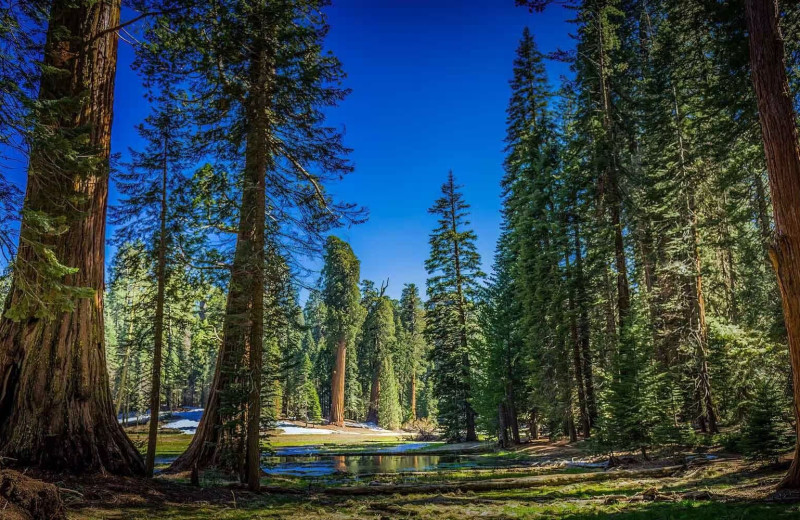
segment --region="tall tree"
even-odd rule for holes
[[[783,36],[780,27],[780,12],[777,0],[746,0],[746,23],[750,36],[750,63],[753,84],[757,99],[773,205],[775,224],[775,240],[770,251],[770,256],[776,272],[783,303],[783,308],[793,374],[794,403],[796,424],[800,429],[800,212],[800,142],[798,138],[797,121],[792,99],[786,94],[790,92],[786,71]],[[779,485],[785,488],[800,488],[800,443],[795,449],[795,456],[787,474]]]
[[[372,311],[373,316],[367,316],[367,323],[371,324],[365,341],[372,345],[373,357],[371,380],[367,421],[376,423],[385,428],[394,429],[398,428],[402,419],[401,415],[400,402],[394,368],[393,354],[396,338],[395,331],[394,310],[391,300],[385,296],[381,296]]]
[[[322,50],[327,26],[322,10],[325,0],[266,1],[222,0],[185,5],[176,1],[168,16],[154,24],[148,36],[155,42],[148,50],[182,64],[181,72],[193,103],[195,119],[202,128],[198,140],[216,161],[215,170],[241,172],[236,245],[231,264],[227,311],[213,388],[200,425],[189,448],[172,466],[177,469],[216,464],[238,472],[253,490],[259,486],[260,381],[263,361],[263,286],[265,218],[277,224],[276,232],[287,251],[315,251],[327,230],[347,222],[359,221],[353,206],[334,202],[325,190],[325,183],[351,171],[339,131],[326,126],[323,107],[335,106],[348,93],[339,86],[343,75],[338,59]]]
[[[426,319],[423,305],[417,286],[413,283],[404,285],[399,304],[399,315],[401,328],[404,333],[403,339],[406,343],[402,351],[404,356],[410,361],[409,372],[409,415],[411,420],[415,420],[418,415],[417,405],[418,379],[424,371],[426,358],[429,350],[424,336]]]
[[[331,400],[329,416],[330,423],[339,426],[344,426],[345,390],[347,366],[347,350],[354,345],[355,338],[364,320],[364,312],[360,302],[360,294],[358,284],[360,277],[360,264],[349,245],[336,237],[330,235],[326,244],[322,294],[327,311],[326,328],[328,335],[328,348],[335,353],[331,379]]]
[[[41,81],[35,114],[39,135],[31,147],[20,244],[15,262],[14,280],[0,326],[0,454],[22,463],[72,471],[103,470],[121,474],[138,474],[144,471],[142,460],[114,416],[105,360],[103,302],[105,218],[107,206],[110,141],[118,37],[114,29],[119,24],[120,2],[70,1],[55,0],[50,7]]]
[[[168,253],[176,244],[174,235],[180,231],[175,212],[181,206],[176,202],[175,192],[182,179],[182,173],[186,160],[187,120],[185,111],[178,102],[169,98],[167,93],[158,96],[155,110],[138,129],[139,134],[148,143],[143,151],[131,151],[130,171],[120,174],[119,188],[123,195],[115,223],[122,225],[115,231],[120,240],[130,240],[135,237],[144,241],[155,261],[154,272],[156,283],[156,292],[152,301],[154,310],[153,321],[154,334],[150,405],[151,416],[146,457],[146,474],[151,477],[153,473],[161,400],[161,388],[165,314],[164,310],[166,289],[172,271],[176,268],[174,255]]]
[[[480,257],[475,246],[476,234],[472,231],[468,217],[469,205],[465,202],[451,170],[441,189],[442,195],[428,211],[437,216],[437,225],[429,239],[431,251],[425,265],[428,273],[427,288],[428,299],[426,333],[432,346],[431,358],[434,365],[435,388],[439,402],[439,423],[443,426],[445,435],[449,440],[477,441],[476,416],[473,406],[473,381],[474,349],[477,338],[475,304],[480,280],[484,275],[480,269]]]

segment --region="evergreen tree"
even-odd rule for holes
[[[425,264],[429,275],[427,282],[428,300],[426,304],[427,315],[426,334],[432,347],[431,358],[433,365],[434,389],[438,403],[438,420],[447,439],[473,441],[477,440],[473,394],[473,368],[476,364],[475,348],[479,338],[475,305],[480,279],[484,276],[480,269],[480,256],[477,252],[475,242],[477,238],[467,218],[469,206],[463,199],[451,171],[442,189],[442,195],[428,211],[437,216],[437,225],[430,237],[431,253]]]
[[[119,24],[120,4],[89,1],[59,1],[50,2],[38,94],[31,117],[35,137],[30,148],[27,187],[11,291],[0,319],[0,380],[5,381],[0,403],[0,454],[25,464],[75,471],[103,470],[119,474],[142,474],[144,462],[114,417],[104,350],[103,302],[105,221],[107,205],[111,126],[117,56],[117,37],[114,28]],[[65,360],[63,364],[39,363],[40,359]]]
[[[327,347],[333,359],[331,381],[329,422],[338,426],[344,425],[346,375],[352,378],[358,375],[348,370],[347,351],[351,350],[350,358],[355,358],[355,353],[353,348],[356,336],[364,320],[364,311],[361,305],[358,283],[360,276],[360,264],[349,245],[336,237],[330,235],[326,244],[325,263],[323,270],[323,285],[322,294],[327,312],[326,327],[328,343]]]
[[[786,424],[782,416],[783,407],[780,402],[780,392],[772,381],[765,379],[758,383],[752,399],[748,404],[746,418],[742,430],[742,439],[741,444],[744,453],[750,457],[775,461],[792,445],[785,432]]]
[[[181,225],[178,220],[182,205],[176,199],[177,186],[183,183],[182,172],[186,162],[188,133],[186,111],[174,100],[170,99],[168,93],[163,92],[157,97],[155,110],[138,129],[139,135],[148,143],[143,151],[132,150],[130,170],[119,174],[118,187],[123,196],[114,219],[115,224],[122,225],[115,231],[119,241],[131,240],[135,237],[147,244],[150,254],[154,260],[153,274],[156,281],[155,292],[152,296],[154,339],[150,407],[152,416],[157,418],[161,402],[162,364],[165,326],[165,299],[166,289],[177,263],[170,252],[175,249],[175,234],[180,232]],[[146,459],[146,473],[152,477],[153,471],[158,425],[158,420],[151,420]]]
[[[418,417],[428,417],[419,411],[417,405],[418,397],[420,393],[419,382],[427,370],[427,359],[429,355],[429,347],[425,338],[426,318],[423,304],[417,287],[414,283],[404,285],[399,304],[399,329],[398,340],[400,344],[398,350],[398,359],[407,361],[402,365],[403,370],[397,370],[406,374],[408,389],[408,401],[409,419],[413,421]]]
[[[371,370],[369,374],[370,386],[368,406],[367,421],[376,423],[381,426],[391,429],[395,429],[399,427],[402,417],[398,387],[394,369],[394,355],[396,336],[394,308],[390,299],[384,296],[380,296],[367,317],[365,323],[368,327],[365,332],[364,343],[371,346]]]
[[[352,205],[335,203],[325,191],[325,183],[350,171],[340,133],[326,126],[323,108],[336,105],[347,93],[339,86],[343,74],[337,58],[323,52],[322,44],[327,28],[320,0],[297,0],[278,2],[232,0],[212,3],[165,2],[166,14],[154,23],[148,33],[150,55],[181,64],[180,74],[191,98],[204,100],[193,104],[193,118],[200,126],[199,143],[217,162],[213,169],[241,172],[236,246],[233,255],[226,318],[213,392],[190,448],[174,464],[174,469],[221,464],[238,473],[254,489],[258,489],[261,382],[262,367],[265,219],[278,223],[279,237],[290,237],[293,246],[306,251],[318,244],[324,232],[342,223],[357,220]]]

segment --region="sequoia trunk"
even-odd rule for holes
[[[331,398],[330,415],[329,420],[331,424],[338,426],[344,426],[344,400],[346,359],[347,341],[345,337],[341,337],[337,343],[336,358],[331,383]]]
[[[785,68],[784,44],[779,25],[779,10],[777,0],[746,0],[746,16],[750,42],[750,61],[752,77],[757,100],[773,206],[775,225],[775,240],[770,253],[781,293],[792,368],[796,425],[800,428],[800,332],[800,152],[796,119]],[[800,446],[796,446],[794,458],[787,474],[779,486],[786,488],[800,488]]]
[[[250,69],[252,87],[246,105],[248,127],[239,225],[223,326],[223,339],[207,404],[200,423],[189,447],[169,468],[174,471],[188,470],[196,466],[202,468],[213,465],[238,473],[242,481],[247,481],[251,490],[257,490],[260,483],[260,446],[259,442],[261,373],[263,341],[264,253],[266,208],[265,203],[266,171],[271,165],[272,157],[268,139],[270,134],[268,115],[269,99],[267,87],[272,68],[268,65],[266,49],[252,49]]]
[[[6,317],[0,318],[0,455],[22,464],[71,471],[107,471],[118,474],[143,474],[144,462],[116,420],[106,367],[103,310],[105,226],[108,190],[108,164],[118,37],[112,29],[119,24],[120,0],[94,1],[57,0],[52,3],[44,57],[45,68],[38,98],[44,103],[68,100],[78,106],[57,114],[37,112],[38,123],[73,145],[85,157],[80,161],[70,154],[59,155],[40,143],[32,143],[18,261],[6,309],[23,307],[34,298],[34,306],[15,322]],[[51,251],[61,264],[77,269],[62,280],[66,286],[93,289],[92,296],[74,299],[72,311],[55,310],[53,319],[39,318],[37,313],[53,292],[53,280],[44,278],[35,266],[47,259],[38,244]],[[63,233],[44,233],[33,215],[45,215],[68,226]]]

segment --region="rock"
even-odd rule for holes
[[[58,488],[54,485],[28,477],[16,471],[10,470],[0,470],[0,502],[6,502],[6,504],[0,504],[4,519],[15,520],[66,520],[66,514],[59,493]]]

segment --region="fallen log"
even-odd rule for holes
[[[374,484],[367,486],[347,486],[323,488],[318,491],[326,494],[335,495],[369,495],[464,492],[469,491],[479,492],[540,487],[551,485],[563,485],[582,482],[612,480],[630,478],[661,478],[671,476],[685,466],[669,466],[665,467],[637,470],[624,470],[601,472],[591,472],[576,474],[539,475],[517,478],[490,479],[477,481],[451,482],[424,484]]]

